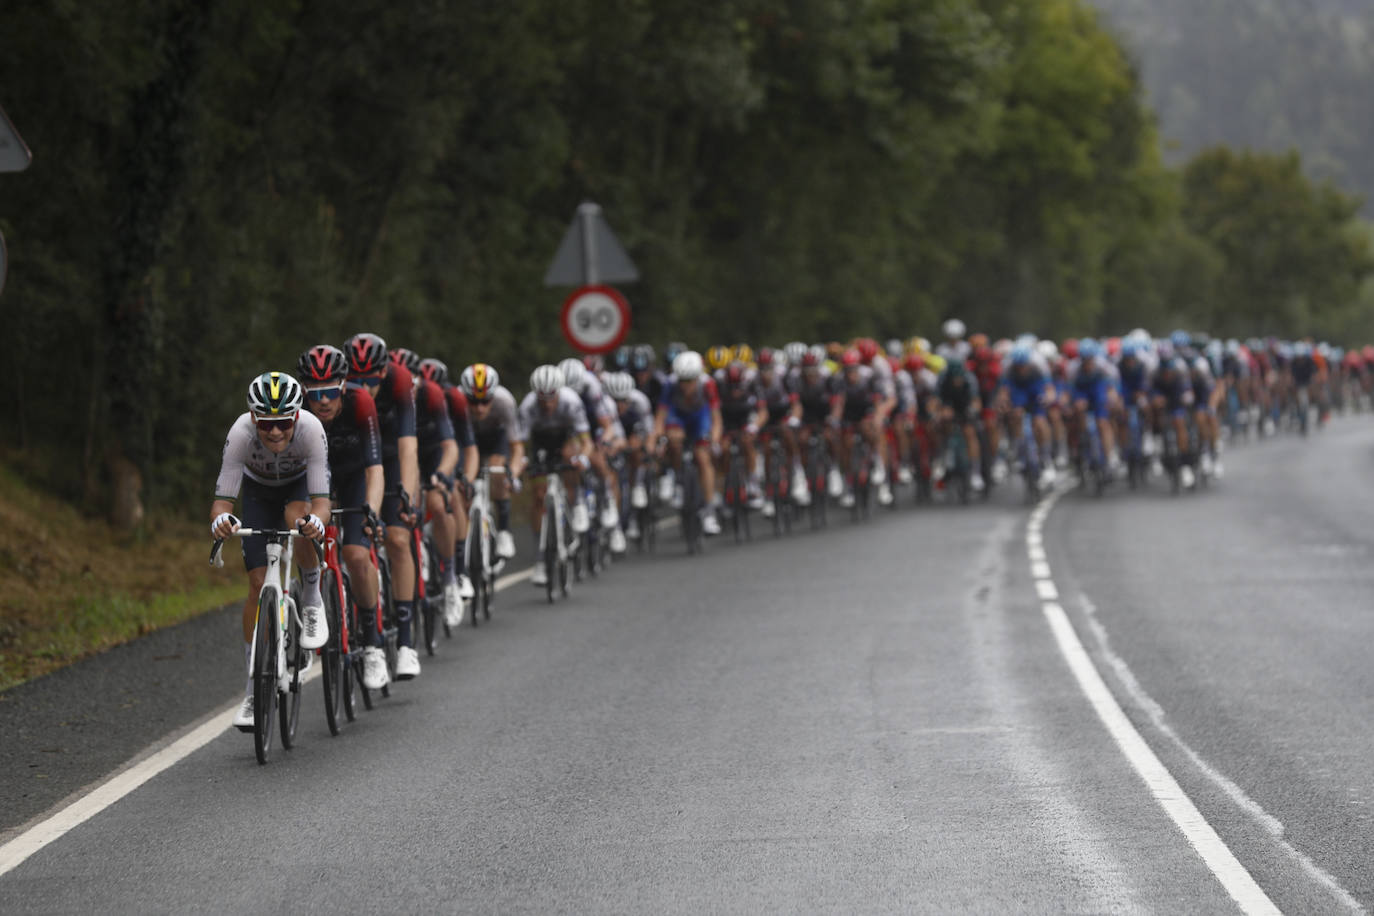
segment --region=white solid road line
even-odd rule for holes
[[[176,764],[232,728],[232,721],[241,701],[237,701],[213,714],[207,720],[167,746],[150,754],[146,750],[114,775],[81,797],[30,827],[0,847],[0,877],[12,870],[38,851],[123,798],[163,771]],[[498,578],[494,586],[499,591],[529,579],[532,569]],[[314,663],[302,679],[302,686],[318,677],[322,666]]]
[[[1279,914],[1278,909],[1198,810],[1122,710],[1095,666],[1059,603],[1048,563],[1043,557],[1042,532],[1045,519],[1064,490],[1056,489],[1041,502],[1032,513],[1027,526],[1027,552],[1032,565],[1035,584],[1042,601],[1042,609],[1061,652],[1084,693],[1120,750],[1156,799],[1227,892],[1245,914]]]

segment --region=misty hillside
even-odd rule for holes
[[[1300,149],[1309,172],[1365,197],[1367,213],[1374,198],[1374,107],[1369,96],[1374,77],[1374,4],[1368,0],[1094,0],[1137,57],[1171,159],[1179,159],[1217,143],[1268,150]]]

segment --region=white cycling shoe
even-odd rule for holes
[[[514,558],[516,550],[513,538],[509,530],[503,530],[497,532],[495,546],[498,557],[509,560]]]
[[[659,498],[661,502],[668,502],[673,499],[674,491],[674,481],[671,473],[665,472],[658,480]]]
[[[627,522],[625,529],[625,534],[628,539],[638,539],[641,533],[636,515],[631,515]]]
[[[420,664],[417,651],[413,647],[401,646],[398,650],[396,670],[396,680],[407,680],[415,678],[420,672]]]
[[[647,491],[643,484],[636,483],[632,488],[630,499],[632,507],[638,509],[648,507],[648,500]]]
[[[769,500],[762,503],[759,510],[761,513],[762,517],[770,519],[776,515],[776,507],[773,500]]]
[[[984,490],[986,485],[983,477],[980,472],[974,472],[970,477],[970,486],[972,491],[976,493],[980,493]]]
[[[323,607],[316,605],[302,607],[302,630],[300,638],[301,647],[308,650],[314,650],[322,647],[327,643],[329,636],[329,630]]]
[[[714,511],[710,508],[703,510],[701,517],[702,530],[705,535],[710,536],[720,535],[721,527]]]
[[[884,480],[878,487],[878,503],[882,506],[888,506],[893,503],[894,497],[890,485]]]
[[[827,479],[827,486],[830,497],[841,497],[844,492],[844,481],[838,468],[831,467]]]
[[[362,682],[364,687],[369,690],[379,690],[389,684],[389,678],[384,651],[381,647],[369,646],[364,649],[363,660],[363,673]]]
[[[233,726],[241,731],[248,732],[252,731],[255,722],[254,713],[254,698],[250,691],[244,698],[233,720]]]
[[[1184,465],[1180,470],[1180,481],[1183,488],[1188,489],[1192,489],[1196,483],[1196,478],[1195,473],[1191,467]]]
[[[545,568],[543,561],[535,563],[532,569],[531,580],[531,584],[536,587],[542,587],[546,586],[548,581]]]
[[[610,549],[613,554],[624,554],[627,548],[626,535],[619,527],[611,528],[609,543]]]
[[[462,600],[458,584],[454,582],[444,586],[443,594],[444,616],[445,624],[450,627],[461,625],[462,615]]]
[[[839,504],[841,507],[846,509],[851,508],[855,505],[856,500],[852,491],[846,491],[839,497]]]
[[[585,504],[579,502],[572,508],[571,519],[571,523],[574,533],[580,535],[586,533],[590,527],[589,513]]]
[[[460,574],[456,576],[457,582],[457,587],[460,600],[465,601],[474,597],[475,591],[470,578],[465,574]]]
[[[601,527],[607,529],[618,527],[619,518],[619,514],[616,507],[613,503],[608,503],[602,510],[600,514]]]

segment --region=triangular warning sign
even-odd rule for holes
[[[0,172],[16,172],[25,170],[32,161],[32,154],[1,108],[0,110]]]
[[[545,286],[577,286],[638,281],[639,274],[634,264],[610,228],[598,204],[587,202],[581,204],[557,251],[544,279]]]

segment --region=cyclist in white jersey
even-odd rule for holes
[[[521,403],[518,413],[518,439],[530,457],[530,472],[534,479],[530,510],[531,526],[537,539],[541,524],[549,468],[560,463],[577,465],[584,469],[590,466],[591,441],[589,424],[582,401],[572,390],[563,384],[563,374],[559,366],[545,365],[535,369],[531,376],[531,390]],[[591,527],[588,511],[579,494],[578,471],[564,471],[563,482],[572,504],[571,521],[574,532],[581,535]],[[536,539],[532,584],[540,588],[547,584],[546,571],[540,558]]]
[[[316,540],[323,537],[331,506],[327,438],[322,424],[313,414],[301,410],[304,398],[300,384],[289,373],[267,372],[255,379],[248,388],[248,411],[237,418],[227,437],[210,513],[212,537],[223,540],[240,527],[277,529],[293,528]],[[329,635],[319,585],[318,559],[313,548],[294,551],[303,584],[301,646],[311,650],[325,645]],[[265,537],[244,537],[241,546],[250,588],[241,613],[246,667],[251,650],[259,592],[264,584],[267,564]],[[254,727],[252,681],[250,674],[234,725],[242,730]],[[232,514],[235,499],[240,499],[242,522]]]

